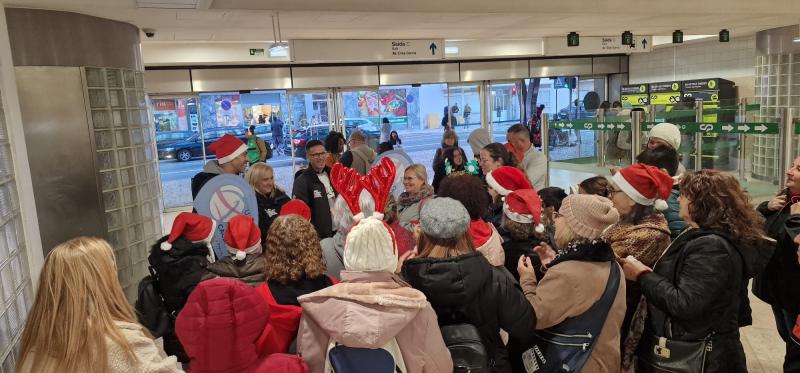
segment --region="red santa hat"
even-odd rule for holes
[[[237,215],[229,221],[223,238],[229,252],[234,255],[236,260],[244,260],[247,254],[256,254],[261,253],[261,233],[257,225],[254,221],[252,217],[245,215]]]
[[[218,163],[221,164],[228,163],[240,155],[247,151],[247,145],[245,144],[239,139],[229,134],[226,134],[219,139],[207,147],[216,155]]]
[[[214,232],[214,228],[215,224],[213,220],[205,216],[189,212],[181,212],[174,220],[170,233],[166,241],[162,242],[160,246],[162,250],[167,251],[172,248],[172,243],[180,237],[183,237],[195,243],[201,242],[210,243]]]
[[[668,174],[654,166],[639,164],[635,164],[624,168],[612,176],[611,181],[623,192],[636,203],[647,206],[654,206],[657,210],[662,211],[667,210],[668,206],[666,202],[670,195],[673,183],[673,179]]]
[[[532,189],[532,187],[526,176],[522,171],[515,167],[507,166],[502,166],[486,174],[486,181],[489,186],[502,196],[507,196],[513,191],[521,189]]]
[[[541,218],[542,204],[537,192],[532,189],[522,189],[510,193],[505,199],[503,205],[503,210],[506,218],[518,223],[527,224],[534,224],[536,232],[540,233],[544,232],[544,227],[541,223]]]
[[[306,203],[301,200],[297,199],[292,199],[283,206],[280,211],[279,216],[285,216],[295,214],[300,216],[309,222],[311,218],[311,213],[310,209]]]

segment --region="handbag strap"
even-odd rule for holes
[[[581,315],[567,319],[550,329],[553,331],[564,331],[566,332],[578,330],[583,331],[585,330],[592,334],[593,342],[600,333],[610,310],[616,298],[620,282],[620,272],[619,267],[614,261],[610,261],[610,272],[605,289],[600,299]]]

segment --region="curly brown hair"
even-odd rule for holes
[[[270,227],[267,235],[265,275],[267,279],[277,281],[284,284],[290,281],[296,281],[305,278],[313,279],[323,275],[326,270],[319,239],[316,231],[310,222],[298,216],[290,215],[278,217]]]
[[[715,170],[701,170],[685,174],[680,184],[681,197],[690,200],[689,213],[693,221],[702,229],[713,229],[720,230],[729,234],[732,241],[753,242],[759,241],[764,235],[763,227],[764,223],[761,215],[756,211],[751,203],[749,195],[745,192],[734,176]]]

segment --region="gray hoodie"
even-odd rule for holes
[[[326,274],[337,279],[341,279],[340,272],[344,270],[343,255],[345,240],[345,234],[338,230],[333,237],[326,238],[320,241],[323,256],[327,269]]]

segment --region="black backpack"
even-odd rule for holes
[[[150,266],[151,274],[143,278],[140,282],[138,288],[138,297],[135,303],[135,308],[139,323],[146,327],[156,339],[164,336],[172,331],[175,317],[168,311],[163,298],[157,289],[157,277]]]
[[[489,358],[485,347],[481,339],[479,331],[473,324],[457,324],[441,326],[441,331],[444,342],[450,352],[453,363],[453,373],[474,372],[478,373],[489,372]]]

